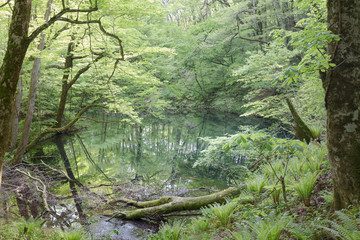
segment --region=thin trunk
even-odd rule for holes
[[[64,114],[67,97],[68,91],[71,86],[68,85],[69,75],[70,70],[73,66],[73,55],[72,53],[74,49],[74,38],[72,35],[71,40],[70,44],[69,42],[65,60],[65,64],[64,68],[65,70],[62,81],[62,91],[57,114],[56,118],[56,122],[54,127],[58,128],[61,127],[62,123],[63,116]]]
[[[41,57],[37,57],[34,61],[32,70],[31,75],[31,81],[29,93],[28,98],[27,112],[22,133],[22,136],[18,147],[14,157],[12,160],[12,164],[16,165],[22,162],[22,159],[29,139],[31,127],[34,111],[36,94],[38,83],[39,70],[41,62]],[[51,7],[53,0],[48,0],[47,6],[44,18],[46,22],[50,20]],[[38,48],[41,54],[42,50],[43,51],[45,43],[45,34],[41,34],[40,41]]]

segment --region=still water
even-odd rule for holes
[[[135,182],[143,186],[162,186],[162,189],[173,186],[190,188],[205,187],[225,188],[227,183],[222,179],[216,179],[217,177],[199,169],[194,169],[192,166],[199,153],[206,147],[206,143],[200,137],[214,137],[237,133],[240,125],[255,125],[260,124],[259,120],[244,118],[240,118],[236,115],[228,114],[209,114],[168,115],[163,119],[156,119],[152,117],[143,118],[140,126],[132,126],[117,122],[115,116],[98,116],[98,120],[105,121],[101,123],[91,123],[86,130],[69,139],[65,139],[65,149],[70,160],[75,177],[94,185],[116,183]]]
[[[169,115],[162,119],[158,119],[151,117],[144,117],[139,125],[131,125],[120,122],[117,116],[107,116],[102,113],[92,117],[100,122],[90,122],[86,129],[70,137],[61,137],[43,148],[45,155],[50,154],[54,156],[52,164],[60,168],[64,168],[70,177],[78,179],[90,188],[95,190],[97,186],[112,186],[112,191],[117,191],[129,198],[137,200],[147,200],[166,195],[174,195],[183,196],[210,193],[196,192],[198,188],[217,189],[226,188],[228,183],[217,171],[210,171],[203,167],[193,168],[193,164],[207,144],[200,138],[205,137],[215,137],[234,134],[239,131],[239,126],[249,125],[254,126],[263,124],[260,120],[247,118],[240,118],[236,115],[228,114],[195,114]],[[100,215],[94,216],[96,220],[90,227],[90,231],[94,239],[102,239],[106,235],[110,234],[112,239],[140,239],[142,228],[131,222],[118,219],[114,219],[109,222]],[[75,207],[78,212],[82,212],[81,203],[77,204],[75,199]],[[114,228],[119,235],[110,232]],[[106,194],[106,191],[99,194]]]

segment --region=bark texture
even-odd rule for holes
[[[350,205],[358,206],[360,198],[360,123],[359,119],[360,105],[360,0],[328,0],[327,4],[328,14],[328,25],[330,30],[334,33],[340,35],[341,41],[329,43],[328,53],[332,56],[332,62],[336,64],[336,67],[329,69],[324,84],[326,91],[326,104],[328,116],[327,123],[327,134],[330,164],[334,188],[334,205],[335,209],[340,209]]]
[[[12,160],[12,164],[16,165],[21,163],[29,139],[32,121],[34,112],[35,104],[35,99],[37,90],[38,82],[39,71],[41,62],[41,57],[37,57],[34,61],[31,74],[31,81],[28,99],[27,111],[21,138],[17,150],[13,159]],[[51,7],[53,0],[48,0],[47,6],[44,18],[45,22],[48,22],[50,18]],[[41,34],[40,41],[38,48],[39,51],[42,52],[44,48],[45,42],[45,34]]]
[[[295,139],[298,139],[302,141],[306,141],[309,144],[312,139],[314,139],[314,138],[310,129],[309,128],[301,118],[296,111],[293,105],[289,99],[287,98],[286,97],[286,101],[293,118],[295,122],[294,130],[295,132]]]
[[[9,148],[11,137],[11,130],[13,126],[15,97],[18,82],[24,58],[30,42],[28,37],[28,33],[31,10],[31,0],[16,0],[14,4],[12,17],[10,25],[7,47],[2,65],[0,68],[0,171],[4,162],[4,157],[5,153]],[[0,187],[1,185],[1,180],[2,172],[0,172]]]
[[[166,196],[156,200],[144,202],[139,202],[131,200],[122,199],[122,201],[140,208],[135,210],[122,212],[116,216],[127,218],[125,219],[136,219],[149,217],[160,216],[164,214],[177,211],[190,210],[196,210],[213,203],[222,203],[226,202],[226,198],[230,198],[240,194],[241,189],[232,187],[231,187],[223,191],[208,195],[199,197],[182,197]]]

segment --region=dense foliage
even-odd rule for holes
[[[241,128],[238,134],[200,139],[209,146],[193,159],[192,168],[201,171],[214,171],[229,183],[243,187],[243,194],[224,205],[215,204],[201,210],[201,216],[185,222],[174,221],[173,225],[163,224],[158,234],[149,236],[150,239],[354,239],[359,236],[359,226],[352,218],[357,208],[328,215],[332,202],[330,174],[324,135],[326,114],[324,98],[325,94],[321,77],[329,67],[334,67],[326,48],[330,42],[340,40],[337,35],[327,30],[326,0],[144,0],[51,1],[51,18],[64,9],[91,9],[97,4],[98,9],[90,12],[69,12],[43,31],[45,47],[39,50],[40,38],[31,42],[24,61],[18,88],[16,124],[12,133],[15,137],[6,156],[6,163],[17,164],[14,160],[16,149],[26,127],[25,120],[29,106],[34,74],[34,60],[40,56],[41,62],[32,121],[29,148],[33,148],[49,134],[69,132],[77,120],[99,121],[83,114],[86,110],[90,113],[117,114],[117,121],[137,127],[132,142],[139,144],[142,117],[150,115],[163,120],[168,114],[208,111],[235,113],[244,117],[268,120],[272,123],[265,129]],[[15,231],[0,229],[0,239],[84,239],[84,233],[80,231],[45,230],[39,220],[13,222],[9,227]],[[309,144],[289,138],[293,136],[293,118],[285,99],[290,99],[299,115],[309,127],[315,140]],[[34,31],[45,23],[44,17],[47,1],[33,0],[30,31]],[[7,1],[0,9],[0,28],[9,29],[14,1]],[[4,61],[8,32],[4,31],[0,38],[0,65]],[[7,195],[1,200],[14,202],[19,200],[13,196]]]

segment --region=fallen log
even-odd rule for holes
[[[213,203],[222,203],[226,202],[226,198],[231,198],[236,196],[240,194],[241,189],[239,188],[232,187],[216,193],[199,197],[184,197],[166,196],[155,200],[143,202],[139,202],[123,198],[119,200],[121,201],[140,208],[138,209],[120,212],[115,214],[113,217],[116,217],[128,219],[136,219],[159,216],[169,213],[178,211],[187,210],[197,210],[203,207]]]

